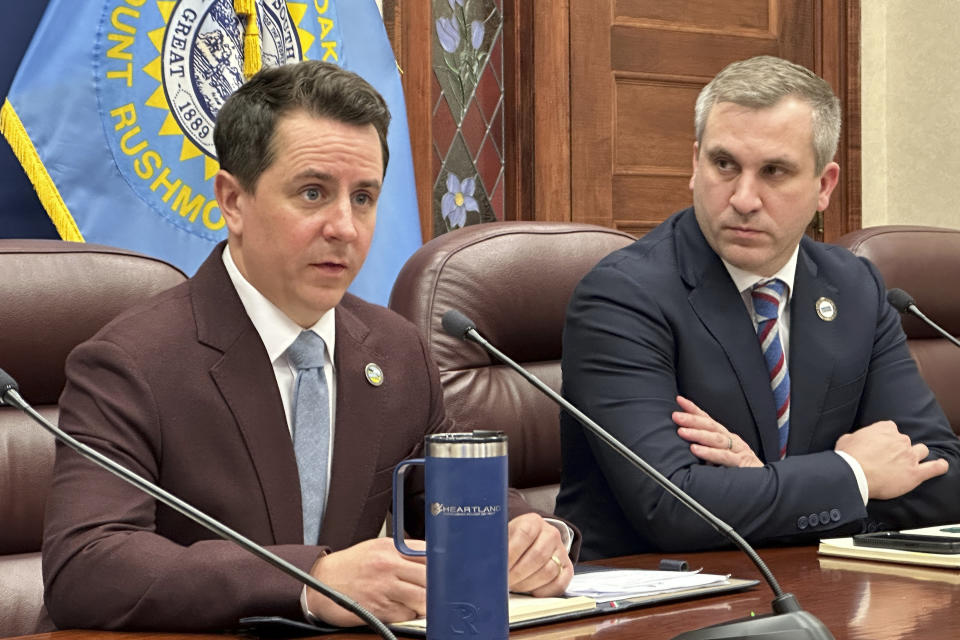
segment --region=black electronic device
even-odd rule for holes
[[[960,554],[960,537],[923,534],[905,533],[897,531],[878,532],[853,535],[853,542],[854,546],[870,547],[911,551],[940,554]]]

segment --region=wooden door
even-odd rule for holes
[[[571,219],[613,227],[641,236],[675,211],[692,204],[688,183],[691,173],[694,102],[702,86],[729,62],[761,54],[776,55],[811,68],[831,83],[842,102],[846,116],[840,150],[841,182],[825,215],[820,232],[812,234],[830,240],[859,225],[859,112],[857,64],[859,6],[856,2],[800,0],[593,0],[570,3],[570,53]]]
[[[811,236],[830,241],[848,231],[860,228],[859,0],[502,0],[503,22],[505,219],[588,221],[641,235],[692,200],[687,186],[691,170],[694,100],[701,87],[728,62],[760,54],[776,54],[809,67],[830,82],[842,102],[845,119],[837,159],[841,166],[841,180],[826,215],[812,225]],[[431,149],[433,112],[431,46],[436,47],[431,2],[384,0],[384,16],[403,74],[425,240],[432,236],[434,213],[431,209],[434,159]]]

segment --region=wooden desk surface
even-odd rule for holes
[[[818,556],[815,546],[760,550],[784,590],[795,594],[803,607],[821,619],[838,640],[893,640],[920,638],[927,640],[954,639],[960,636],[960,571],[919,568]],[[643,608],[616,614],[534,628],[512,633],[510,638],[545,640],[623,640],[641,638],[646,640],[669,639],[681,632],[757,613],[769,612],[772,595],[768,587],[763,583],[748,591]],[[114,633],[83,631],[59,631],[51,633],[26,636],[31,640],[152,640],[224,640],[238,636],[202,634]],[[709,573],[729,573],[742,578],[761,578],[751,562],[740,552],[724,551],[684,555],[692,567],[701,567]],[[644,555],[605,561],[608,566],[656,568],[660,556]],[[352,632],[317,637],[332,640],[371,640],[372,634]]]

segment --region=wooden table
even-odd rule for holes
[[[894,640],[914,638],[933,640],[960,638],[960,571],[922,568],[818,556],[815,546],[760,550],[784,590],[795,594],[803,607],[822,620],[838,640]],[[770,610],[771,591],[763,583],[747,591],[643,608],[612,615],[544,626],[511,633],[511,639],[563,640],[586,640],[669,639],[681,632]],[[26,636],[31,640],[90,640],[102,638],[109,640],[223,640],[243,637],[218,634],[113,633],[83,631],[59,631],[51,633]],[[739,552],[725,551],[684,555],[691,567],[701,567],[709,573],[729,573],[742,578],[760,578],[759,574],[747,558]],[[640,555],[605,561],[608,566],[656,568],[660,556]],[[370,640],[375,637],[368,633],[346,632],[318,637],[333,640]]]

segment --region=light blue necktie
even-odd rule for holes
[[[758,337],[770,377],[770,383],[775,402],[777,415],[779,455],[781,459],[785,457],[790,421],[790,380],[777,324],[780,306],[786,298],[786,283],[777,278],[756,284],[752,291]]]
[[[293,441],[300,479],[304,533],[304,543],[311,545],[317,544],[325,506],[330,437],[329,393],[324,374],[324,340],[312,331],[303,331],[287,350],[287,356],[298,372],[294,385],[292,401],[293,427]]]

